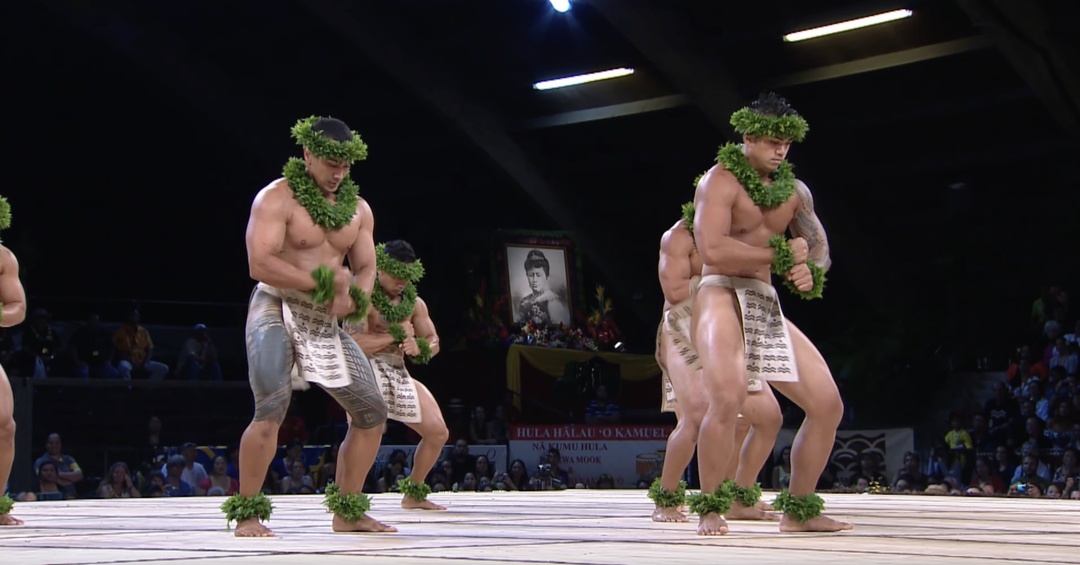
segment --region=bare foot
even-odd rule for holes
[[[728,526],[723,517],[716,513],[708,513],[699,518],[698,534],[707,536],[716,535],[723,535],[729,532]]]
[[[333,519],[333,531],[341,533],[368,532],[398,532],[396,528],[380,522],[366,515],[358,521],[352,523],[348,522],[341,516],[335,515]]]
[[[0,526],[20,526],[25,523],[21,520],[15,518],[9,514],[0,515]]]
[[[781,517],[774,513],[768,512],[755,505],[754,507],[747,507],[743,506],[737,502],[734,502],[731,508],[724,516],[730,520],[755,521],[780,521]]]
[[[782,519],[779,525],[780,532],[834,532],[848,530],[852,530],[854,526],[852,523],[835,520],[823,515],[820,515],[800,524],[795,518],[785,515]]]
[[[756,506],[759,509],[765,511],[776,511],[773,505],[769,503],[759,500]]]
[[[275,537],[274,532],[260,523],[258,519],[254,517],[238,522],[234,534],[237,537]]]
[[[652,520],[656,522],[688,522],[687,516],[677,508],[672,507],[666,508],[657,507],[652,514]]]
[[[404,496],[401,502],[401,507],[404,509],[440,510],[446,510],[446,507],[434,503],[428,500],[420,501],[410,497]]]

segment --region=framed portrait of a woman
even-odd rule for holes
[[[568,326],[573,325],[579,260],[572,240],[566,232],[504,232],[499,232],[500,238],[498,250],[501,254],[502,279],[508,305],[508,317],[511,323],[521,325],[529,322],[541,326],[564,324]]]

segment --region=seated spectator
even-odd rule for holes
[[[308,474],[308,470],[304,450],[304,441],[297,438],[291,441],[286,452],[286,456],[276,461],[272,466],[272,471],[276,475],[275,480],[278,481],[291,474],[294,462],[300,462],[304,467],[304,474]]]
[[[478,479],[486,478],[490,480],[494,477],[495,470],[489,459],[486,455],[479,455],[476,460],[474,473]]]
[[[77,493],[76,484],[84,478],[83,472],[73,457],[62,453],[62,443],[59,434],[53,433],[48,436],[45,454],[35,461],[34,468],[37,473],[41,465],[47,462],[53,463],[57,472],[56,482],[66,498],[76,498]]]
[[[1062,455],[1062,462],[1053,475],[1052,482],[1065,484],[1071,478],[1075,478],[1080,476],[1080,458],[1076,449],[1067,449]]]
[[[101,498],[137,498],[141,496],[138,490],[133,483],[130,471],[126,463],[120,461],[112,464],[102,481],[98,489],[98,496]]]
[[[281,480],[281,490],[282,494],[314,494],[315,490],[314,480],[307,473],[307,467],[301,460],[294,460],[290,466],[290,473]]]
[[[1007,446],[1001,445],[996,448],[995,455],[995,465],[994,469],[995,473],[1004,478],[1011,478],[1014,474],[1018,466],[1014,462],[1014,454]]]
[[[497,478],[496,483],[502,483],[506,490],[513,490],[522,491],[529,490],[530,478],[524,461],[520,459],[516,459],[511,462],[508,473],[503,473]]]
[[[1049,483],[1051,478],[1051,471],[1048,465],[1040,460],[1037,451],[1030,447],[1025,449],[1021,464],[1016,470],[1010,481],[1011,485],[1024,482],[1034,482],[1034,478],[1038,477],[1043,485]]]
[[[187,442],[182,446],[180,456],[185,464],[181,475],[181,479],[190,486],[193,490],[201,481],[207,477],[207,473],[202,464],[196,461],[198,448],[194,442]],[[168,471],[167,466],[174,460],[170,458],[165,466],[162,467],[161,471],[163,475],[168,476]]]
[[[469,433],[469,443],[477,445],[489,445],[494,444],[498,441],[491,433],[491,429],[486,418],[486,412],[483,406],[476,406],[473,410],[472,417],[469,421],[468,425]]]
[[[193,335],[186,340],[178,361],[176,373],[179,378],[187,380],[201,380],[222,381],[222,374],[216,348],[211,340],[204,324],[198,324],[194,326]]]
[[[230,496],[239,491],[239,482],[228,475],[228,469],[227,462],[224,456],[216,456],[213,462],[212,469],[208,476],[200,481],[195,488],[195,494],[201,496]]]
[[[974,472],[970,484],[970,489],[977,489],[979,494],[1004,494],[1006,491],[1005,481],[998,475],[994,471],[990,463],[986,458],[981,457],[976,459]]]
[[[99,378],[114,379],[120,377],[120,371],[113,365],[114,359],[114,352],[112,342],[105,330],[101,326],[98,314],[90,315],[85,324],[76,330],[71,338],[68,349],[73,367],[75,378]]]
[[[113,344],[116,356],[118,360],[117,367],[122,378],[126,380],[131,380],[133,372],[147,374],[151,380],[159,381],[164,379],[169,372],[169,368],[166,364],[152,360],[153,344],[150,334],[140,323],[140,317],[138,309],[132,309],[129,313],[127,322],[116,330],[113,335]]]
[[[14,498],[19,501],[53,501],[71,499],[75,498],[74,493],[68,494],[58,480],[59,473],[57,464],[51,460],[41,462],[37,467],[36,471],[38,479],[38,487],[36,491],[20,493]]]
[[[185,468],[186,462],[183,456],[179,455],[173,455],[167,460],[164,487],[165,495],[169,497],[179,497],[194,496],[194,487],[182,479]]]

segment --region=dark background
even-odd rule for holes
[[[863,400],[886,397],[887,377],[929,379],[988,354],[1001,365],[1026,331],[1029,307],[1043,285],[1075,282],[1078,203],[1075,165],[1080,107],[1075,52],[1066,40],[1078,30],[1076,8],[1052,1],[910,1],[901,6],[871,1],[745,3],[583,0],[561,15],[544,0],[431,1],[95,2],[36,0],[3,6],[6,109],[3,195],[11,200],[15,221],[3,240],[19,256],[32,307],[48,307],[58,318],[78,318],[93,310],[115,321],[132,298],[142,303],[144,323],[241,327],[249,290],[243,235],[251,200],[298,150],[287,133],[297,119],[314,114],[342,118],[370,144],[370,157],[351,173],[376,215],[376,239],[409,239],[422,258],[428,273],[420,288],[446,340],[460,341],[480,279],[492,279],[495,229],[568,230],[582,251],[586,294],[598,283],[610,289],[628,350],[650,353],[662,300],[655,270],[659,238],[692,195],[691,180],[711,164],[718,145],[735,138],[726,118],[762,90],[772,87],[791,101],[812,125],[807,139],[789,157],[813,191],[832,246],[833,268],[824,301],[784,303],[788,314],[819,344],[851,394],[864,382]],[[784,32],[898,7],[916,10],[909,20],[804,43],[785,44]],[[619,66],[635,67],[632,77],[547,93],[531,89],[534,81]],[[645,100],[664,109],[554,127],[541,127],[546,117]]]

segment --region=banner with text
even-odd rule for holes
[[[914,431],[910,428],[863,430],[838,430],[830,460],[839,479],[847,480],[861,471],[861,456],[866,453],[874,454],[884,466],[880,469],[885,477],[891,481],[895,474],[903,465],[904,453],[914,450]],[[774,461],[778,461],[780,451],[784,448],[792,445],[797,430],[784,428],[778,435],[774,448]]]
[[[651,482],[661,471],[665,455],[667,438],[673,426],[650,426],[628,425],[594,426],[579,425],[563,426],[537,426],[525,425],[512,427],[510,437],[510,458],[524,460],[530,475],[534,475],[542,457],[553,447],[559,451],[561,461],[560,467],[568,473],[572,487],[579,482],[591,485],[600,475],[606,474],[612,477],[617,488],[632,488],[640,481]]]

